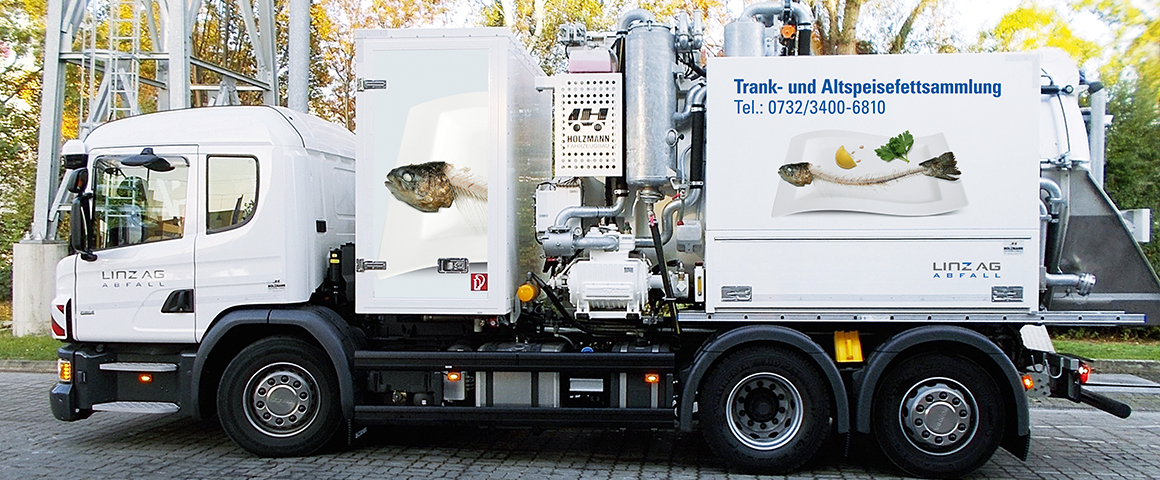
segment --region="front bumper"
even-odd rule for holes
[[[53,386],[50,392],[50,405],[53,416],[59,420],[66,421],[74,421],[86,418],[92,413],[92,409],[81,409],[76,406],[75,396],[73,394],[74,389],[72,383],[65,383],[61,382]]]
[[[112,410],[121,411],[130,406],[166,404],[180,408],[188,398],[189,373],[192,368],[193,358],[188,346],[175,345],[125,344],[66,344],[57,350],[59,360],[71,363],[71,380],[59,382],[51,388],[49,396],[51,409],[55,418],[64,421],[73,421],[86,418],[95,410]],[[178,365],[176,369],[156,369],[165,365]]]

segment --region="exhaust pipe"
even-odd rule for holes
[[[1049,287],[1064,287],[1075,288],[1077,293],[1082,296],[1090,294],[1096,283],[1096,279],[1094,275],[1088,273],[1072,274],[1057,274],[1045,273],[1045,285]]]

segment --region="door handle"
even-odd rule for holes
[[[175,290],[171,292],[165,301],[161,309],[161,313],[194,313],[193,299],[194,293],[193,289],[183,289],[181,290]]]

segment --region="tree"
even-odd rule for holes
[[[1029,51],[1046,47],[1054,47],[1063,49],[1080,65],[1099,54],[1100,48],[1096,43],[1077,36],[1066,19],[1054,8],[1044,7],[1033,4],[1024,4],[1003,16],[995,27],[989,31],[981,32],[979,42],[975,49],[983,51]]]
[[[11,300],[12,244],[20,241],[31,225],[36,166],[36,149],[38,134],[41,66],[45,4],[41,1],[0,0],[0,127],[0,300]]]
[[[816,13],[815,34],[820,42],[819,54],[889,53],[893,54],[926,51],[945,51],[954,50],[947,20],[950,16],[949,3],[943,0],[910,0],[903,2],[884,0],[815,0],[814,7]]]
[[[600,0],[512,0],[511,14],[512,18],[505,18],[505,11],[501,0],[496,0],[483,5],[478,23],[482,26],[507,26],[520,38],[531,54],[540,60],[540,64],[546,73],[551,74],[564,70],[566,56],[564,50],[556,44],[556,36],[560,26],[569,23],[584,24],[589,31],[602,31],[611,29],[615,23],[618,12],[623,9],[623,2],[608,6]]]
[[[1112,90],[1108,108],[1115,120],[1110,126],[1107,143],[1105,178],[1105,188],[1121,209],[1151,208],[1154,216],[1160,211],[1160,142],[1160,116],[1156,108],[1157,88],[1154,82],[1138,79],[1118,83]],[[1141,245],[1154,268],[1160,267],[1160,242],[1154,241]],[[1157,232],[1157,224],[1153,222],[1152,231]]]
[[[353,131],[355,127],[355,98],[357,91],[357,76],[355,70],[355,49],[354,30],[368,28],[402,28],[443,22],[450,12],[451,0],[373,0],[368,4],[359,0],[321,0],[316,8],[311,10],[313,35],[317,38],[319,62],[312,62],[312,78],[317,81],[323,80],[321,88],[313,88],[310,101],[312,109],[319,116],[343,125]]]
[[[1134,85],[1153,94],[1153,107],[1160,99],[1160,54],[1160,11],[1142,9],[1130,1],[1118,0],[1080,0],[1076,8],[1094,13],[1104,20],[1112,32],[1114,39],[1106,48],[1111,54],[1107,62],[1100,70],[1100,78],[1104,83],[1112,85],[1121,80],[1135,81]]]

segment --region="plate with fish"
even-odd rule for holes
[[[830,130],[812,132],[791,138],[785,162],[778,166],[777,186],[772,213],[773,217],[812,211],[848,211],[903,216],[922,216],[935,215],[960,209],[968,205],[961,172],[961,161],[949,147],[943,134],[915,137],[907,155],[909,162],[901,158],[885,161],[874,150],[888,143],[892,137],[858,132]]]

